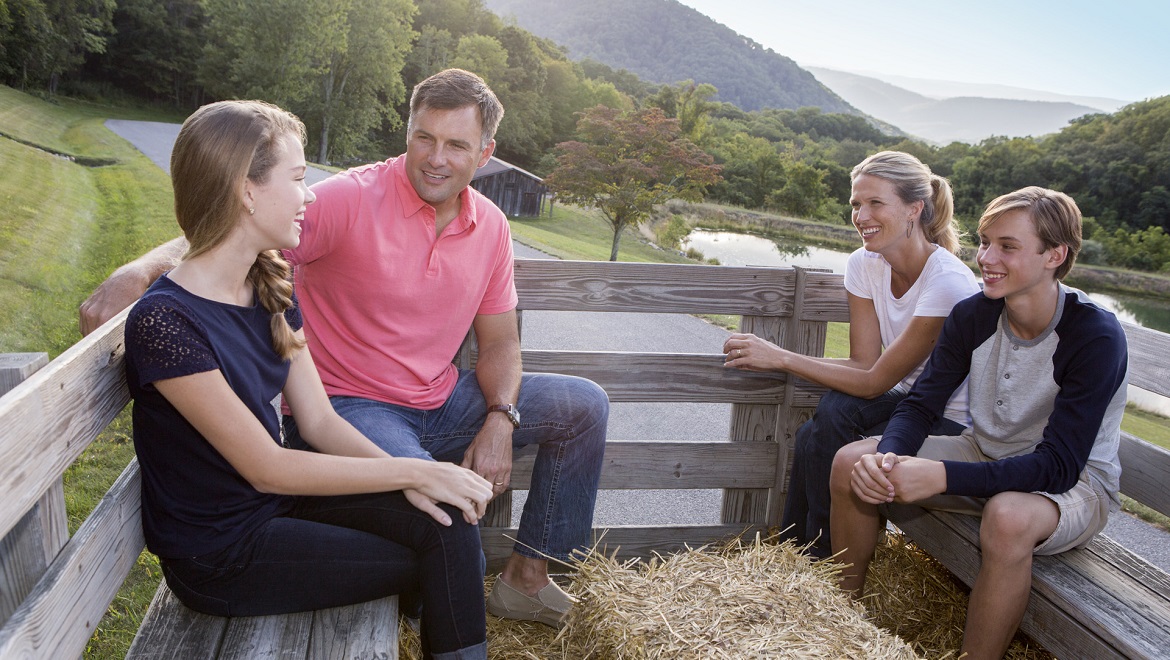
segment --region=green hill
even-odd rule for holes
[[[816,80],[814,76],[789,59],[741,35],[675,0],[597,0],[585,4],[576,0],[485,0],[485,5],[506,19],[514,18],[519,26],[566,47],[571,58],[578,60],[590,58],[616,68],[624,68],[656,83],[673,83],[687,79],[714,84],[719,90],[718,100],[731,102],[743,109],[818,107],[827,112],[859,112]]]

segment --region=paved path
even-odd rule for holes
[[[619,313],[524,312],[523,348],[532,349],[593,350],[625,350],[702,353],[717,353],[729,332],[692,316]],[[621,403],[612,406],[608,437],[615,440],[697,441],[728,437],[731,404],[649,404]],[[599,526],[625,524],[710,524],[719,522],[721,492],[716,490],[663,491],[604,491],[600,494],[594,522]],[[1105,533],[1162,569],[1170,573],[1170,534],[1123,513],[1111,516]],[[109,119],[105,124],[152,159],[160,167],[169,172],[169,156],[179,125]],[[546,254],[517,243],[515,249],[517,258],[551,258]],[[525,492],[519,492],[514,500],[514,518],[518,520]],[[329,176],[326,171],[311,168],[311,183]]]

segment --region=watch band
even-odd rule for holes
[[[515,428],[520,428],[520,420],[519,413],[514,404],[509,403],[507,404],[499,404],[489,405],[487,409],[487,413],[496,412],[500,412],[504,413]]]

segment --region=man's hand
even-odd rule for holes
[[[484,425],[468,447],[461,465],[475,472],[491,483],[493,498],[503,493],[510,485],[512,466],[512,436],[513,426],[506,416],[498,414],[489,414]]]
[[[895,488],[887,476],[899,462],[899,457],[893,453],[876,453],[864,455],[855,465],[851,475],[851,486],[855,495],[864,502],[875,505],[894,501],[895,494]]]
[[[83,336],[91,333],[111,318],[136,301],[142,296],[153,280],[131,263],[119,269],[97,288],[79,307],[79,327]]]
[[[188,248],[186,238],[180,237],[157,247],[135,260],[120,267],[81,304],[79,311],[79,327],[83,335],[87,335],[139,299],[158,277],[175,266]]]
[[[897,465],[889,473],[889,480],[893,485],[896,501],[900,503],[913,503],[943,493],[946,489],[946,476],[945,467],[942,462],[915,457],[903,456],[898,459]]]

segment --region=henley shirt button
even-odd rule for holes
[[[1006,379],[1010,379],[1010,373],[1005,373],[1004,378]]]
[[[1001,400],[997,400],[996,404],[997,406],[1001,406],[1003,405],[1003,401]]]

